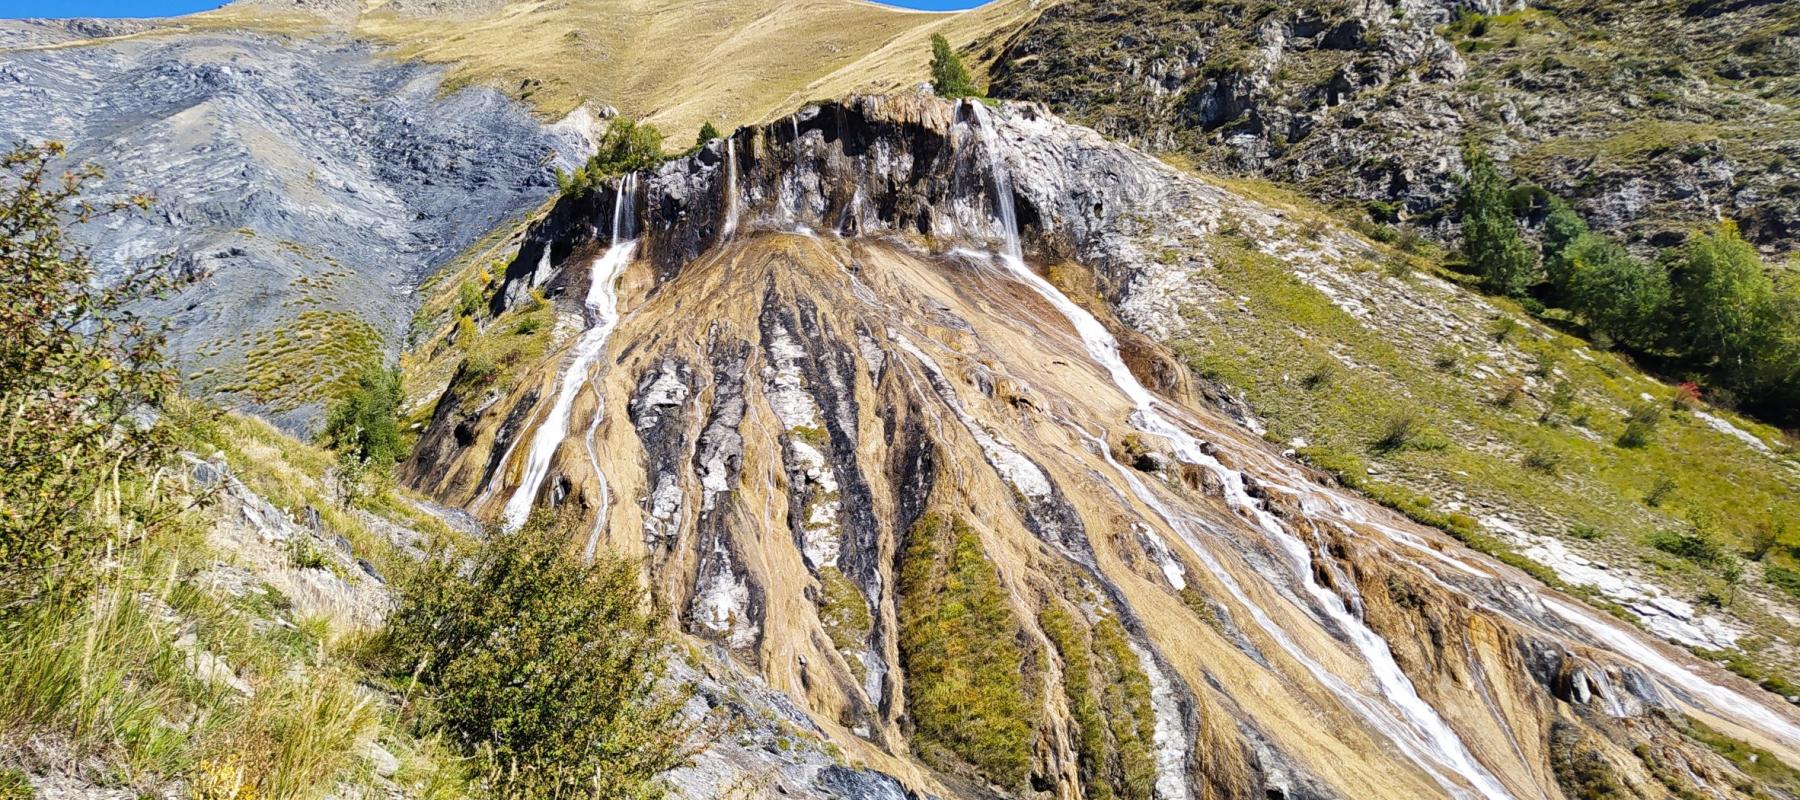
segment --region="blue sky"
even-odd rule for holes
[[[224,0],[0,0],[0,18],[41,17],[150,17],[179,15],[218,7]],[[890,5],[929,10],[947,10],[971,8],[982,4],[986,0],[880,0]]]

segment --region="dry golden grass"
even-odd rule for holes
[[[1030,0],[1002,0],[968,12],[952,14],[915,12],[851,0],[522,0],[474,20],[402,16],[375,8],[356,21],[355,34],[385,45],[387,56],[451,65],[447,88],[485,84],[524,100],[547,118],[559,118],[583,103],[612,106],[660,126],[678,146],[704,121],[713,121],[724,130],[783,114],[808,100],[863,91],[904,89],[926,79],[930,34],[939,33],[983,63],[982,53],[1039,11]],[[290,34],[327,31],[334,25],[318,19],[307,23],[261,11],[229,8],[182,19],[182,24],[196,28],[248,27]]]

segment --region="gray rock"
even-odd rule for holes
[[[498,92],[474,87],[440,97],[441,68],[380,58],[371,46],[339,36],[282,38],[242,32],[209,32],[120,39],[86,46],[0,52],[0,141],[61,139],[69,148],[70,163],[98,163],[108,175],[88,188],[97,201],[149,193],[157,203],[148,214],[114,218],[77,230],[107,279],[161,265],[191,284],[143,310],[172,321],[171,348],[192,389],[265,414],[290,431],[306,433],[319,422],[319,390],[349,362],[298,371],[304,387],[257,386],[244,363],[261,333],[270,352],[277,331],[327,338],[349,336],[363,323],[389,353],[403,346],[419,282],[492,227],[535,206],[554,191],[553,165],[572,165],[584,147],[575,131],[552,131]],[[71,23],[0,24],[0,41],[78,38],[90,32]]]

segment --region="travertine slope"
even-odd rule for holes
[[[1800,719],[1777,698],[1357,496],[1269,447],[1241,420],[1214,409],[1153,337],[1177,275],[1146,242],[1216,233],[1223,220],[1272,231],[1283,214],[1200,182],[1031,107],[868,97],[823,106],[713,142],[694,155],[561,203],[525,237],[494,300],[497,313],[546,295],[567,320],[559,347],[515,382],[483,382],[468,363],[439,400],[403,479],[445,501],[509,523],[532,504],[576,505],[594,520],[587,546],[639,553],[673,621],[792,697],[848,756],[939,797],[1556,797],[1780,794],[1693,737],[1700,725],[1791,763],[1800,755]],[[1356,240],[1333,232],[1282,244],[1296,264],[1349,257]]]

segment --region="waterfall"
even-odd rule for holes
[[[738,169],[735,142],[735,136],[728,136],[725,140],[725,157],[722,188],[725,206],[725,217],[722,227],[721,238],[730,238],[738,227],[740,212],[739,208],[740,202],[738,190]]]
[[[1012,187],[1009,174],[1002,166],[1000,149],[993,114],[981,103],[966,99],[978,122],[977,129],[989,161],[991,179],[994,185],[993,202],[1000,223],[1003,246],[1002,255],[1011,262],[1022,263],[1022,249]]]
[[[1168,440],[1178,460],[1206,468],[1221,480],[1231,506],[1249,514],[1286,556],[1286,565],[1294,578],[1348,637],[1378,683],[1386,704],[1371,702],[1335,675],[1323,681],[1394,741],[1416,763],[1454,795],[1467,796],[1453,778],[1465,780],[1485,798],[1503,800],[1513,796],[1474,756],[1441,716],[1419,696],[1413,684],[1397,664],[1387,643],[1361,620],[1350,613],[1341,597],[1316,583],[1306,546],[1249,497],[1242,472],[1231,470],[1206,453],[1201,443],[1158,410],[1155,398],[1122,361],[1117,341],[1102,323],[1031,270],[1022,259],[1010,179],[1005,170],[992,115],[983,106],[973,105],[995,188],[994,206],[1002,224],[1005,249],[997,259],[1010,275],[1050,303],[1078,333],[1089,356],[1108,372],[1114,385],[1136,406],[1131,421],[1139,431]],[[1303,654],[1298,646],[1240,590],[1234,592],[1272,637],[1320,678],[1327,678],[1324,667]],[[1236,585],[1227,572],[1191,537],[1188,542],[1228,588]],[[1152,500],[1145,486],[1127,476],[1138,496],[1168,519],[1170,515]]]
[[[520,481],[503,509],[501,520],[505,530],[515,530],[522,526],[530,513],[540,486],[548,472],[551,459],[567,434],[574,400],[589,383],[592,369],[604,352],[606,343],[619,321],[615,283],[636,252],[636,240],[626,238],[625,232],[634,222],[634,215],[628,210],[635,198],[636,176],[632,173],[621,179],[613,210],[611,246],[590,266],[590,285],[584,301],[586,326],[571,348],[569,362],[559,376],[555,400],[548,414],[533,432]],[[589,453],[603,499],[606,491],[589,439]],[[589,434],[597,427],[603,407],[597,406]],[[592,553],[596,537],[591,535],[587,552]]]

